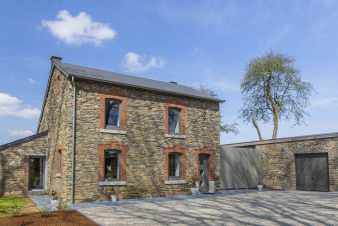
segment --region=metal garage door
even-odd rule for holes
[[[295,154],[296,164],[296,186],[297,190],[314,191],[329,191],[328,163],[328,157],[327,153],[320,153],[316,154]]]

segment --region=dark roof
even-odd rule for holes
[[[59,66],[60,70],[68,74],[82,79],[86,79],[104,82],[114,83],[114,84],[132,87],[165,93],[184,96],[220,102],[223,102],[223,100],[211,95],[207,92],[196,89],[186,86],[175,83],[159,81],[145,78],[127,75],[112,72],[93,68],[70,64],[59,62],[55,62],[56,66]]]
[[[6,144],[0,145],[0,151],[4,150],[10,147],[18,145],[23,143],[28,142],[33,140],[47,135],[48,133],[48,131],[44,131],[44,132],[39,133],[23,138],[16,140],[12,142]]]
[[[284,143],[293,142],[310,140],[325,139],[334,138],[338,138],[338,133],[327,133],[323,134],[318,134],[302,136],[290,137],[273,139],[258,141],[253,141],[237,143],[227,144],[222,145],[222,146],[235,147],[244,147],[260,145],[271,144]]]

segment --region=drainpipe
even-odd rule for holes
[[[73,92],[74,90],[73,97],[73,107],[72,126],[73,131],[72,144],[72,170],[71,174],[72,178],[72,191],[71,196],[73,205],[75,202],[75,161],[76,143],[76,89],[75,80],[74,76],[72,76]]]

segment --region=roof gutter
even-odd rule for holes
[[[72,168],[71,173],[72,187],[71,198],[73,205],[75,202],[75,171],[76,167],[75,163],[76,145],[76,95],[77,93],[75,81],[75,77],[73,76],[70,78],[72,79],[73,91],[73,106],[72,125],[72,135],[73,133],[72,140]]]

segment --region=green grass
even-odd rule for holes
[[[26,198],[20,198],[11,196],[7,196],[5,197],[0,197],[0,217],[3,216],[13,215],[18,213],[20,210],[22,208],[30,204],[30,200]]]

